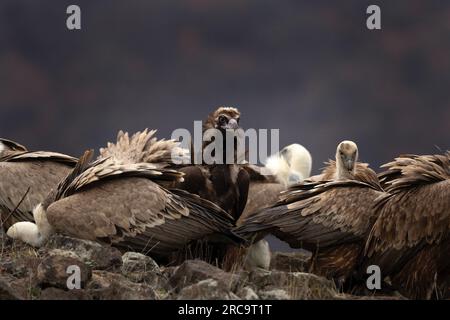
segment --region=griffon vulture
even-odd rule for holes
[[[16,222],[23,221],[33,221],[32,211],[36,205],[43,201],[50,191],[69,173],[76,163],[77,159],[60,153],[39,151],[35,152],[29,151],[23,146],[15,142],[4,139],[0,139],[0,228],[6,229]]]
[[[34,245],[41,245],[51,233],[57,232],[83,239],[107,243],[123,249],[143,252],[163,261],[171,258],[171,254],[179,250],[192,241],[200,239],[214,241],[231,240],[239,239],[230,232],[233,225],[233,218],[213,203],[182,190],[169,191],[158,183],[182,179],[183,173],[168,168],[174,149],[178,145],[173,141],[156,140],[153,136],[156,131],[144,131],[129,138],[127,134],[119,132],[117,144],[109,144],[106,149],[101,149],[101,157],[93,163],[89,163],[90,151],[83,156],[73,171],[59,186],[34,212],[37,226],[33,229],[26,225],[16,224],[7,231],[9,236],[27,241]],[[35,232],[31,237],[29,232]]]
[[[379,197],[385,195],[376,185],[362,181],[354,180],[357,176],[351,174],[356,165],[350,161],[356,161],[355,148],[347,154],[353,154],[349,161],[344,162],[345,158],[340,156],[341,143],[338,152],[336,173],[333,180],[329,181],[307,182],[295,185],[281,194],[280,199],[274,206],[263,210],[245,219],[236,232],[244,238],[257,240],[269,233],[286,242],[293,248],[305,248],[313,253],[312,271],[325,276],[334,278],[340,282],[344,282],[350,278],[364,250],[364,244],[376,215],[374,205]]]
[[[341,142],[337,147],[335,158],[335,160],[330,160],[326,162],[326,166],[320,175],[311,177],[310,180],[315,181],[342,180],[355,180],[367,183],[377,188],[381,191],[383,190],[376,173],[371,169],[367,163],[358,162],[359,154],[358,148],[355,142],[346,140]]]
[[[449,298],[450,270],[450,151],[443,155],[404,155],[383,166],[388,170],[379,175],[390,195],[382,199],[378,205],[380,212],[378,218],[372,228],[367,244],[367,265],[374,264],[379,265],[383,277],[389,277],[392,284],[401,293],[410,298],[420,299],[439,298]]]

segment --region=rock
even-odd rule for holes
[[[85,290],[76,290],[78,289],[70,290],[66,290],[50,287],[41,291],[39,298],[41,300],[87,300],[91,298],[86,292]]]
[[[0,274],[0,300],[22,300],[27,298],[26,291],[25,287],[18,285],[17,279],[9,275]]]
[[[280,289],[275,289],[271,290],[267,290],[265,291],[263,290],[259,292],[261,299],[266,300],[290,300],[291,298],[288,293],[284,290]]]
[[[92,279],[87,285],[86,289],[91,297],[96,300],[153,300],[160,298],[152,288],[148,285],[135,283],[129,280],[121,274],[103,271],[93,271]]]
[[[122,266],[122,256],[119,250],[115,248],[106,245],[102,245],[96,242],[78,239],[56,234],[51,237],[46,246],[49,250],[53,249],[57,249],[74,252],[83,262],[90,266],[95,270],[101,270],[110,269]]]
[[[121,270],[122,274],[132,281],[140,283],[140,282],[144,282],[154,287],[162,287],[167,289],[167,280],[168,278],[164,276],[159,267],[157,263],[151,258],[142,254],[133,252],[126,252],[122,257],[123,264]]]
[[[39,265],[37,269],[37,280],[39,285],[44,288],[47,287],[55,287],[63,289],[67,289],[68,285],[67,283],[69,278],[73,273],[67,268],[74,266],[78,267],[80,270],[80,280],[82,289],[90,279],[92,275],[91,269],[81,260],[73,257],[65,251],[55,251],[43,260]],[[63,252],[62,256],[57,254]]]
[[[145,255],[139,253],[133,252],[126,252],[122,257],[123,264],[122,267],[122,272],[160,272],[158,264],[151,258]]]
[[[270,269],[288,272],[304,272],[308,269],[310,262],[311,257],[311,253],[304,251],[300,251],[296,252],[277,252],[272,254],[271,264]]]
[[[296,272],[292,273],[273,270],[274,271],[268,271],[256,270],[250,274],[250,282],[254,284],[259,290],[266,290],[283,289],[294,299],[332,299],[336,298],[337,292],[334,283],[330,280],[312,274]]]
[[[237,296],[243,300],[257,300],[261,299],[259,297],[253,289],[247,286],[239,289],[238,290],[236,294],[237,294]]]
[[[203,280],[210,279],[216,280],[221,287],[234,291],[238,283],[243,280],[239,275],[228,273],[201,260],[186,260],[183,264],[178,267],[174,274],[169,280],[170,285],[178,291],[187,286],[195,284]]]
[[[185,287],[181,290],[177,298],[179,300],[239,300],[239,297],[232,292],[221,285],[217,280],[211,279],[207,279],[198,282],[198,283]]]

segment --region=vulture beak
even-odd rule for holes
[[[354,161],[352,156],[345,156],[343,162],[345,167],[349,172],[353,171],[354,167]]]
[[[238,122],[234,119],[230,119],[227,124],[224,128],[226,129],[230,129],[235,130],[239,128],[239,126]]]

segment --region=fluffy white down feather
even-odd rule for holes
[[[270,249],[269,244],[266,240],[261,240],[251,245],[247,250],[247,255],[245,260],[244,267],[248,270],[253,270],[259,268],[269,270],[271,261],[271,253]]]
[[[280,152],[269,157],[265,166],[274,174],[279,182],[287,186],[300,182],[309,177],[311,173],[312,165],[312,158],[310,153],[306,148],[299,144],[291,144],[282,149]]]
[[[10,227],[7,232],[7,236],[13,239],[20,240],[35,247],[39,247],[43,245],[47,240],[49,236],[53,233],[53,229],[49,223],[46,217],[46,213],[41,204],[39,204],[33,211],[33,215],[36,223],[28,222],[19,222]]]

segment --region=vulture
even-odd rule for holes
[[[6,230],[16,222],[23,221],[33,221],[32,211],[36,205],[43,201],[52,189],[70,172],[78,160],[70,156],[54,152],[38,151],[29,151],[23,146],[10,140],[0,138],[0,228]]]
[[[405,296],[415,299],[450,298],[449,292],[450,278],[450,151],[443,155],[406,155],[400,156],[393,161],[384,165],[387,170],[379,175],[381,180],[389,195],[380,200],[378,204],[379,215],[371,230],[366,246],[366,265],[374,264],[379,266],[384,277],[389,279],[392,286]]]
[[[248,165],[243,167],[249,172],[250,182],[249,189],[245,209],[238,222],[253,213],[271,205],[277,201],[280,192],[286,190],[288,186],[302,181],[310,177],[312,165],[312,159],[308,150],[299,144],[292,144],[285,147],[279,152],[269,157],[266,163],[265,167],[261,167],[253,165]]]
[[[248,171],[250,178],[250,183],[247,202],[244,211],[237,222],[237,226],[241,225],[243,221],[253,214],[261,210],[270,206],[278,200],[280,192],[286,190],[287,186],[296,183],[300,182],[311,175],[312,159],[308,150],[299,144],[292,144],[285,147],[279,152],[269,157],[264,168],[253,165],[248,165],[243,167]],[[249,247],[242,249],[244,258],[244,267],[251,270],[256,268],[269,269],[271,258],[271,254],[269,244],[266,240],[260,240]]]
[[[109,143],[107,147],[100,150],[101,156],[94,162],[89,161],[92,151],[88,151],[82,156],[74,169],[44,201],[34,211],[36,225],[28,223],[17,223],[6,232],[10,237],[23,240],[35,246],[41,246],[51,233],[57,232],[78,238],[106,243],[124,250],[138,251],[151,256],[161,262],[170,262],[172,254],[180,250],[192,241],[198,240],[219,241],[240,241],[231,231],[233,224],[233,218],[218,206],[207,200],[183,190],[169,190],[162,186],[164,183],[183,179],[183,173],[169,168],[172,154],[176,153],[177,143],[171,140],[157,140],[154,136],[155,132],[146,130],[129,137],[127,133],[119,132],[116,144]]]
[[[320,175],[311,177],[312,182],[313,181],[344,180],[342,179],[355,180],[365,182],[377,188],[381,191],[383,190],[376,172],[371,169],[367,163],[362,163],[358,161],[359,155],[357,144],[355,142],[346,140],[341,142],[337,147],[335,158],[335,160],[330,160],[324,164],[328,165],[325,167]]]
[[[311,251],[313,255],[311,267],[312,272],[334,279],[341,284],[346,284],[352,277],[353,271],[357,266],[364,252],[365,241],[369,235],[370,229],[377,215],[375,208],[376,200],[387,194],[378,187],[379,183],[369,183],[366,178],[366,174],[354,175],[357,158],[357,144],[344,142],[338,145],[333,178],[329,180],[315,181],[309,181],[291,186],[287,191],[282,192],[277,203],[246,218],[236,230],[237,234],[249,240],[257,241],[268,234],[272,234],[281,240],[287,242],[292,248],[301,248]],[[359,180],[361,176],[365,178]]]
[[[250,179],[248,172],[239,163],[227,163],[227,155],[226,151],[227,141],[230,135],[226,133],[235,133],[239,129],[240,113],[237,108],[229,107],[221,107],[209,114],[203,125],[204,142],[202,148],[202,155],[205,156],[205,150],[213,141],[205,139],[210,129],[214,129],[219,130],[223,140],[223,148],[222,152],[223,156],[221,163],[190,165],[179,169],[184,175],[183,181],[175,181],[172,185],[173,188],[181,189],[197,195],[214,203],[220,207],[228,213],[237,221],[242,213],[246,205]],[[237,143],[234,143],[234,160],[237,156]]]

